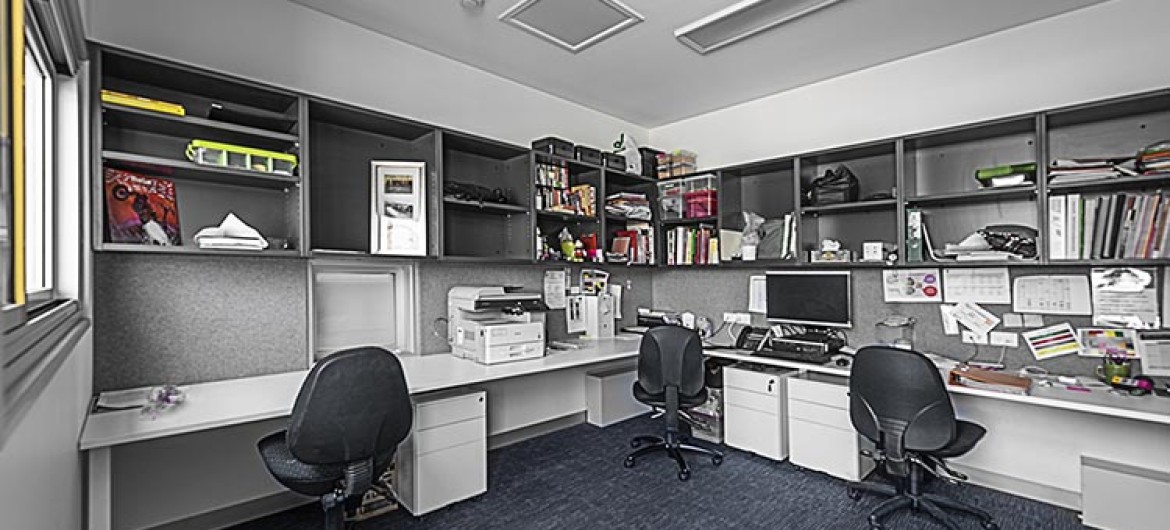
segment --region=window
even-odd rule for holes
[[[29,32],[25,46],[24,69],[24,132],[23,136],[24,158],[23,176],[24,214],[23,248],[24,258],[24,290],[29,302],[44,301],[52,297],[53,277],[52,247],[53,191],[54,124],[55,114],[53,73],[49,65],[43,42],[35,32]]]
[[[312,268],[313,355],[315,360],[340,350],[352,347],[370,345],[406,352],[417,351],[414,330],[414,265],[402,264],[380,264],[358,265],[350,263],[314,262]]]
[[[81,164],[82,145],[77,133],[83,126],[76,70],[78,55],[72,54],[69,64],[58,59],[64,49],[81,41],[61,33],[61,20],[45,20],[44,16],[56,16],[58,3],[30,3],[38,9],[29,11],[21,0],[0,0],[0,76],[4,77],[0,101],[3,119],[0,134],[0,296],[0,445],[42,391],[89,327],[77,301],[62,298],[59,279],[70,278],[69,285],[80,282],[83,244],[77,231],[62,235],[55,232],[55,224],[68,225],[82,218],[83,203],[71,182],[81,188]],[[58,28],[49,42],[40,27]],[[69,98],[67,107],[57,106],[62,94]],[[57,194],[59,187],[67,187],[64,197]],[[61,256],[69,256],[62,269]],[[61,131],[73,131],[62,138]]]

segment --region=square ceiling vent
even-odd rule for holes
[[[642,16],[617,0],[522,0],[500,15],[499,19],[570,51],[576,53],[644,20]]]

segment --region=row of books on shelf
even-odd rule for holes
[[[656,264],[654,228],[647,222],[628,222],[625,230],[615,230],[609,260],[615,262],[623,262],[633,265],[649,265]]]
[[[1170,231],[1167,226],[1170,209],[1170,195],[1160,190],[1152,192],[1111,194],[1085,197],[1079,194],[1049,197],[1049,251],[1051,259],[1141,259],[1170,257]]]
[[[544,163],[536,164],[536,184],[539,186],[566,189],[570,187],[569,170],[567,166],[557,165]]]
[[[596,195],[594,186],[587,184],[582,184],[566,189],[541,187],[537,189],[536,200],[536,208],[540,210],[579,215],[591,217],[596,216]]]
[[[676,227],[666,232],[667,265],[697,265],[718,264],[720,260],[718,238],[715,234],[715,227],[708,225],[700,225],[696,227]]]

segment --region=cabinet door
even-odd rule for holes
[[[487,492],[486,440],[481,438],[477,441],[438,451],[431,452],[417,457],[417,503],[413,512],[415,516],[427,513],[445,506]]]
[[[790,460],[793,464],[851,481],[860,481],[873,465],[863,467],[859,453],[858,435],[854,431],[840,429],[789,417],[789,434]]]
[[[724,410],[725,444],[743,450],[753,452],[777,460],[782,460],[787,457],[781,416],[766,413],[734,405],[726,401]]]

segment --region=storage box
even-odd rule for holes
[[[701,189],[703,190],[689,191],[684,193],[685,207],[685,218],[700,218],[718,216],[717,195],[717,190],[711,189]]]
[[[600,150],[582,145],[577,145],[574,149],[574,157],[578,160],[585,163],[597,165],[602,165],[602,154]]]
[[[650,148],[640,146],[639,151],[642,161],[642,175],[644,176],[653,178],[657,176],[658,156],[666,153]]]
[[[186,150],[186,157],[191,161],[199,164],[226,167],[235,169],[248,170],[292,176],[297,163],[296,155],[197,139],[191,141]]]
[[[659,197],[662,220],[683,219],[685,208],[685,183],[680,181],[672,181],[670,182],[659,183]]]
[[[546,137],[532,142],[532,149],[541,152],[569,158],[574,158],[574,143],[554,137]]]
[[[634,399],[630,389],[637,378],[636,366],[632,364],[586,373],[587,420],[590,424],[603,427],[649,412],[649,407]]]
[[[604,164],[605,168],[615,170],[622,171],[626,171],[626,160],[624,155],[613,153],[607,153],[609,152],[603,154]]]

